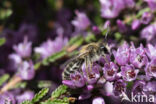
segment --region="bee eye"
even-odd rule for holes
[[[109,53],[107,48],[103,46],[102,45],[101,49],[104,53],[108,54]]]

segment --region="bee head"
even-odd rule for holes
[[[107,43],[100,43],[100,47],[99,47],[101,52],[103,55],[106,54],[110,54],[111,50]]]

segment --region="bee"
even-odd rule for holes
[[[68,63],[65,68],[63,73],[62,74],[63,80],[70,80],[70,75],[75,72],[77,71],[82,72],[81,68],[83,64],[84,63],[85,63],[87,72],[88,72],[88,66],[92,67],[93,62],[94,62],[100,59],[101,55],[102,56],[106,59],[106,54],[109,54],[110,52],[110,46],[109,48],[108,44],[104,43],[91,43],[83,46],[82,47],[79,52],[79,54]]]

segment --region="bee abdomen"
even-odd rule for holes
[[[64,81],[65,80],[69,80],[70,79],[70,75],[76,71],[78,71],[82,65],[84,61],[83,59],[76,59],[74,60],[70,63],[68,64],[64,71],[62,75]]]

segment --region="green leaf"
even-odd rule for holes
[[[27,100],[26,100],[21,103],[23,104],[32,104],[31,101]]]
[[[35,95],[31,102],[34,103],[38,102],[41,98],[42,99],[48,92],[50,90],[47,88],[42,89],[39,93],[35,94]]]
[[[49,57],[48,56],[48,61],[51,62],[53,62],[62,57],[65,55],[66,55],[66,51],[64,50],[61,51],[56,53]]]
[[[128,82],[127,85],[127,89],[128,89],[132,88],[133,84],[133,82]]]
[[[122,36],[121,33],[117,32],[115,34],[115,38],[116,40],[120,40]]]
[[[39,69],[40,65],[41,67],[41,62],[39,62],[35,64],[34,67],[35,70]]]
[[[0,38],[0,45],[1,47],[4,43],[5,45],[6,39],[5,38]]]
[[[3,20],[7,18],[13,13],[11,9],[1,9],[0,12],[0,19]]]
[[[89,43],[93,41],[96,41],[96,39],[95,35],[90,33],[91,34],[87,34],[89,35],[85,38],[85,41]]]
[[[40,103],[42,104],[69,104],[69,101],[67,97],[63,98],[65,99],[59,99],[49,100],[45,102]]]
[[[140,10],[136,16],[136,18],[140,18],[144,12],[149,12],[150,10],[150,8],[145,8],[141,10]]]
[[[70,39],[68,43],[69,47],[70,46],[74,44],[78,41],[83,39],[84,38],[80,35],[77,35],[79,36],[76,36]]]
[[[39,88],[43,88],[52,86],[52,85],[51,81],[39,81],[37,84],[38,89]]]
[[[0,86],[9,79],[10,75],[9,77],[9,74],[4,74],[4,75],[0,77]]]
[[[64,85],[60,85],[56,90],[52,92],[52,95],[51,95],[53,99],[57,98],[63,94],[67,92],[68,87]]]

